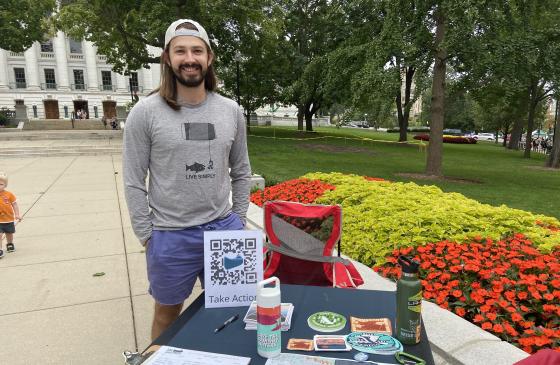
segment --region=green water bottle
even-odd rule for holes
[[[406,256],[400,256],[398,261],[402,269],[402,274],[397,283],[396,302],[396,336],[403,344],[412,345],[416,344],[420,342],[421,326],[421,313],[422,291],[421,283],[418,277],[419,262]]]

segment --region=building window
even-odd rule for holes
[[[15,87],[18,88],[26,88],[26,81],[24,68],[14,68],[15,83]]]
[[[64,108],[64,117],[67,118],[68,118],[68,106],[65,105]]]
[[[70,53],[75,54],[81,54],[82,52],[82,43],[81,41],[77,41],[73,39],[69,38]]]
[[[24,100],[22,99],[15,99],[15,105],[24,105]]]
[[[41,52],[53,52],[53,45],[52,40],[46,40],[48,41],[41,42],[40,46],[41,48]]]
[[[34,118],[38,118],[38,113],[37,106],[35,105],[32,106],[33,112],[33,116]]]
[[[98,107],[96,106],[94,106],[94,117],[97,118],[98,118]]]
[[[55,70],[53,69],[44,69],[46,89],[56,89],[56,83],[55,74]]]
[[[77,90],[85,90],[84,74],[83,70],[75,69],[73,70],[74,78],[74,89]]]
[[[102,81],[102,90],[112,90],[112,80],[111,71],[101,71]]]
[[[138,76],[137,72],[131,72],[130,74],[129,83],[130,91],[139,91]]]

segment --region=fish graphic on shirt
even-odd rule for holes
[[[186,171],[192,171],[196,173],[200,172],[205,170],[205,165],[196,162],[191,165],[186,164]]]

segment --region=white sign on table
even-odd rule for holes
[[[144,365],[213,365],[217,364],[240,365],[246,365],[250,363],[251,358],[214,353],[190,350],[166,346],[161,346],[147,361]]]
[[[204,271],[205,308],[249,306],[252,301],[256,300],[256,284],[263,279],[263,272],[262,231],[256,230],[237,230],[233,231],[204,231],[204,258],[205,262]]]

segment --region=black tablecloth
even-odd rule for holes
[[[342,352],[307,352],[286,350],[286,345],[289,338],[301,338],[312,339],[316,332],[307,325],[307,318],[312,314],[319,311],[332,311],[347,316],[347,325],[343,330],[333,333],[342,335],[350,333],[349,316],[364,318],[390,318],[394,329],[395,321],[395,293],[391,292],[292,285],[281,285],[282,303],[293,303],[295,307],[289,332],[282,332],[282,352],[341,358],[352,358],[358,351]],[[196,350],[251,357],[251,365],[265,364],[266,360],[257,354],[255,330],[245,330],[243,319],[248,307],[239,307],[212,309],[204,309],[204,294],[201,294],[161,336],[154,341],[154,345],[166,345]],[[426,332],[423,325],[421,343],[412,346],[404,345],[404,350],[425,360],[427,364],[434,364]],[[368,360],[399,364],[393,356],[370,354]],[[240,318],[215,335],[213,330],[234,314],[239,314]]]

